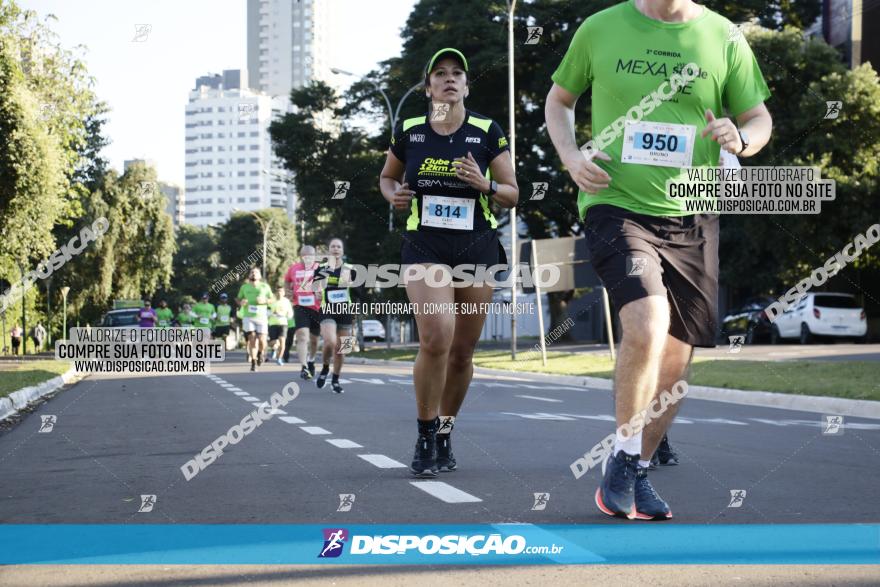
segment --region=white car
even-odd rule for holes
[[[379,320],[362,320],[363,336],[363,341],[384,341],[386,336],[385,328]]]
[[[771,328],[771,344],[777,344],[781,339],[798,338],[801,344],[811,344],[817,336],[847,338],[865,342],[867,330],[866,313],[853,295],[838,293],[809,293],[779,316],[774,322]]]

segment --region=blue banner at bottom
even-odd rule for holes
[[[726,525],[541,525],[519,524],[473,525],[77,525],[0,525],[0,564],[462,564],[880,564],[880,524]]]

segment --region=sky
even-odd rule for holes
[[[229,69],[246,69],[246,0],[18,0],[21,7],[34,10],[42,17],[53,13],[58,20],[48,22],[65,47],[85,46],[83,58],[91,75],[96,78],[96,93],[111,107],[104,133],[112,142],[102,153],[120,173],[124,159],[151,159],[156,162],[159,179],[184,185],[184,110],[196,77]],[[344,40],[335,47],[338,62],[332,65],[359,74],[370,72],[381,61],[401,54],[400,32],[414,4],[414,0],[369,0],[370,10],[363,10],[367,0],[314,0],[318,2],[336,2],[336,14],[352,14],[351,18],[337,18],[334,37]],[[151,26],[145,40],[135,41],[138,24]],[[363,29],[371,32],[369,42],[363,42]],[[359,40],[347,48],[344,39]],[[344,87],[355,80],[343,78]]]

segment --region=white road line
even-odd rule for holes
[[[230,387],[226,389],[228,389],[231,391],[235,392],[239,392],[244,391],[240,388],[236,387]]]
[[[380,385],[384,385],[383,379],[373,378],[356,378],[352,377],[351,380],[353,381],[371,384]]]
[[[249,402],[260,402],[259,398],[257,398],[252,396],[246,395],[247,396],[242,396],[242,399]]]
[[[331,432],[323,428],[315,426],[306,426],[304,427],[300,427],[300,429],[310,434],[315,435],[320,435],[331,434]]]
[[[411,481],[410,484],[447,503],[470,503],[481,502],[481,499],[458,489],[444,482],[436,481]]]
[[[382,454],[362,454],[357,456],[379,468],[387,469],[388,468],[404,468],[407,466]]]
[[[231,388],[235,387],[234,385],[226,383],[219,383],[220,386],[226,388]]]
[[[239,391],[233,393],[238,396],[250,396],[249,392]]]
[[[267,411],[268,414],[273,415],[286,415],[288,412],[275,408],[277,409],[271,409]],[[259,409],[264,407],[264,406],[268,407],[270,405],[266,402],[253,402],[253,405]]]
[[[541,401],[557,403],[562,403],[563,400],[554,399],[535,396],[527,395],[517,395],[516,397]]]
[[[347,439],[326,439],[327,442],[337,447],[345,449],[350,448],[364,448],[359,444]]]
[[[303,424],[307,423],[303,420],[299,418],[291,416],[288,416],[279,418],[282,421],[292,424]]]

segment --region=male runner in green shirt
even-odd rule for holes
[[[173,312],[167,305],[167,301],[163,299],[159,303],[159,308],[156,309],[157,321],[157,327],[162,328],[166,328],[170,327],[174,316]]]
[[[257,366],[262,364],[267,344],[266,338],[268,331],[268,305],[273,302],[273,295],[270,286],[262,281],[260,268],[253,267],[250,272],[248,281],[241,286],[236,298],[239,302],[243,328],[247,338],[248,355],[251,360],[251,371],[255,371]]]
[[[216,319],[214,329],[214,337],[224,341],[229,334],[232,321],[232,307],[228,302],[228,295],[222,292],[219,297],[219,302],[216,308]]]
[[[193,306],[193,311],[196,315],[195,326],[198,328],[206,328],[210,330],[213,328],[214,320],[216,317],[216,308],[209,301],[209,294],[206,292],[202,294],[201,301]]]
[[[581,24],[555,74],[545,109],[548,131],[560,157],[580,191],[578,201],[592,264],[619,311],[623,334],[615,371],[616,441],[594,500],[602,513],[633,519],[671,519],[670,507],[657,495],[647,478],[648,463],[681,403],[673,403],[642,430],[630,426],[662,390],[673,391],[673,385],[684,377],[695,346],[714,347],[717,325],[718,215],[685,215],[678,203],[666,199],[666,181],[686,174],[686,167],[717,166],[720,148],[744,158],[755,154],[769,141],[773,122],[763,102],[770,95],[750,47],[741,33],[725,18],[691,0],[629,0],[590,16]],[[592,87],[592,139],[584,152],[578,148],[574,131],[574,110],[577,99]]]
[[[268,338],[269,342],[272,346],[273,352],[272,357],[278,365],[284,365],[282,358],[285,351],[285,346],[287,337],[289,320],[292,320],[294,314],[293,307],[289,299],[287,299],[284,285],[277,288],[277,299],[270,305],[269,326],[269,334]]]
[[[196,316],[189,303],[184,303],[176,318],[180,328],[191,328],[196,318]]]

